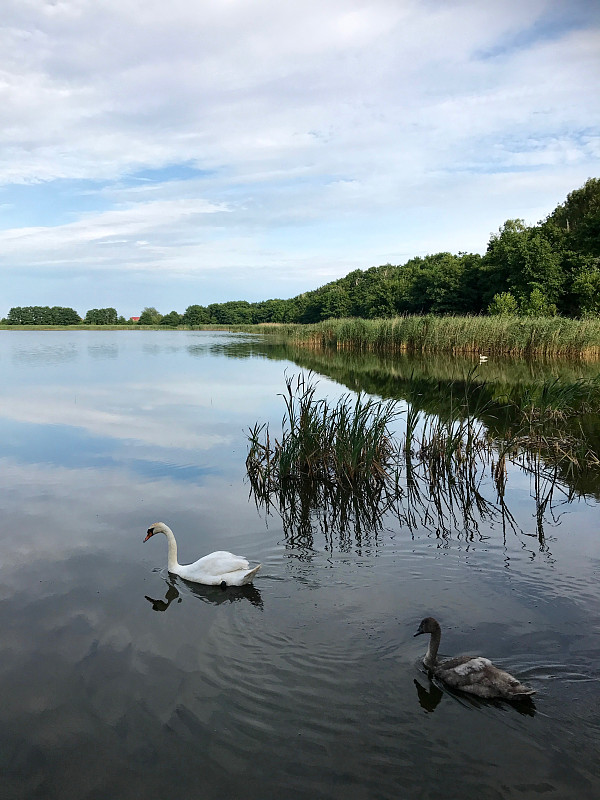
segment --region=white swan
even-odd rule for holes
[[[180,565],[177,560],[177,545],[173,532],[165,523],[159,522],[153,524],[148,528],[144,543],[157,533],[162,533],[167,537],[168,545],[168,571],[188,581],[206,585],[216,585],[239,586],[251,583],[254,576],[260,570],[261,565],[251,568],[248,561],[244,558],[225,551],[217,551],[203,557],[190,565]]]
[[[496,667],[487,658],[471,656],[462,656],[438,662],[437,654],[441,638],[441,629],[439,623],[431,616],[422,620],[414,636],[427,633],[431,634],[428,649],[423,661],[424,666],[443,682],[456,689],[484,698],[498,698],[511,699],[527,697],[535,694],[535,690],[522,684],[507,672]]]

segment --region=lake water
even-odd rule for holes
[[[225,333],[138,331],[0,332],[0,460],[2,472],[0,590],[0,769],[2,798],[136,798],[197,797],[374,800],[381,798],[597,798],[600,794],[600,555],[597,502],[593,492],[570,501],[559,485],[544,513],[541,537],[531,479],[516,469],[509,473],[509,503],[518,528],[505,529],[497,518],[482,518],[475,527],[442,531],[434,524],[408,526],[393,516],[372,530],[324,531],[315,516],[313,535],[297,537],[275,512],[267,516],[253,502],[245,475],[246,429],[257,421],[281,425],[284,376],[300,369],[262,343]],[[412,638],[421,617],[434,613],[443,626],[442,654],[481,652],[538,690],[532,707],[470,701],[431,684],[421,665],[426,637]],[[160,519],[175,531],[182,563],[219,548],[232,551],[264,564],[253,587],[236,590],[194,587],[168,576],[163,536],[142,544],[147,527]],[[348,389],[323,375],[317,391],[333,401]]]

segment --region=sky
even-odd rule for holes
[[[114,307],[127,318],[152,305],[162,313],[215,302],[292,297],[358,270],[440,251],[484,253],[491,234],[512,217],[535,225],[590,177],[600,177],[600,0],[161,0],[3,0],[0,35],[0,317],[13,306],[57,305],[74,307],[83,317],[89,308]]]

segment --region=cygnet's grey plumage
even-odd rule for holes
[[[437,655],[441,638],[441,629],[439,623],[432,616],[422,620],[415,635],[430,633],[430,639],[428,649],[423,661],[425,667],[448,686],[484,698],[498,698],[511,699],[527,697],[535,694],[535,690],[521,683],[509,673],[496,667],[486,658],[479,656],[461,656],[438,662]]]

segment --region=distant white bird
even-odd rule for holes
[[[260,569],[261,565],[251,568],[247,559],[225,551],[217,551],[203,557],[190,565],[180,565],[177,560],[177,544],[173,532],[165,523],[157,522],[149,527],[144,542],[145,542],[157,533],[162,533],[167,537],[168,545],[168,571],[188,581],[206,585],[216,585],[239,586],[251,583],[253,578]]]
[[[482,355],[480,353],[479,358],[480,363],[486,362],[488,360],[488,356]]]
[[[423,661],[424,666],[443,682],[452,687],[483,698],[496,698],[513,699],[527,697],[535,694],[535,690],[522,684],[507,672],[496,667],[487,658],[471,656],[462,656],[438,662],[437,654],[441,638],[441,629],[439,623],[431,616],[422,620],[414,636],[427,633],[431,634],[428,649]]]

